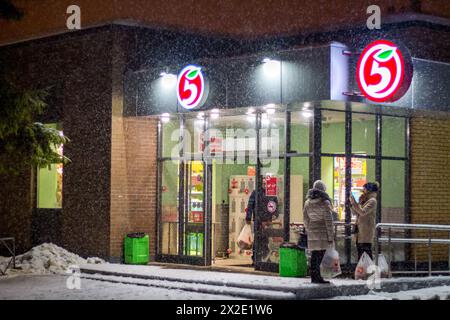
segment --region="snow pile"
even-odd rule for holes
[[[19,270],[8,270],[8,272],[19,272],[37,274],[52,274],[65,273],[69,266],[74,265],[79,266],[83,264],[90,263],[94,264],[105,263],[101,258],[92,258],[84,259],[79,256],[64,249],[54,244],[49,243],[45,243],[31,249],[30,251],[16,257],[16,268]],[[4,269],[11,258],[0,257],[0,268]]]

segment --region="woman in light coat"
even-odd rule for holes
[[[303,215],[308,242],[308,249],[311,250],[311,259],[310,270],[312,283],[330,283],[323,279],[320,273],[320,265],[325,253],[326,249],[334,245],[333,211],[331,204],[331,200],[326,192],[326,186],[322,181],[318,180],[314,184],[312,189],[308,191],[307,199],[304,206]]]
[[[350,197],[351,207],[352,212],[357,215],[356,222],[356,228],[355,232],[356,236],[356,243],[358,255],[358,262],[364,252],[366,252],[373,260],[372,251],[372,245],[375,231],[377,204],[377,192],[380,190],[378,182],[372,183],[369,182],[363,186],[363,193],[360,198],[358,204],[353,197]]]

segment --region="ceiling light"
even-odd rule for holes
[[[219,118],[219,109],[215,109],[211,110],[211,111],[210,115],[212,119],[216,119]]]
[[[164,123],[168,123],[170,120],[170,114],[168,113],[163,113],[161,116],[161,121]]]

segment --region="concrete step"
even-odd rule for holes
[[[153,280],[138,278],[111,275],[87,274],[83,273],[81,278],[93,280],[136,285],[186,291],[193,292],[211,294],[241,298],[245,299],[266,300],[291,300],[296,298],[295,292],[294,293],[257,289],[246,289],[234,287],[205,284],[192,283],[163,280]]]
[[[101,265],[84,265],[80,267],[84,276],[92,276],[96,274],[101,276],[120,277],[122,281],[135,281],[139,279],[153,285],[166,285],[183,290],[206,290],[200,292],[221,294],[252,299],[324,299],[338,296],[365,295],[371,291],[366,281],[347,279],[333,279],[331,285],[323,285],[311,284],[309,278],[285,278],[269,276],[239,274],[207,271],[185,270],[145,266],[105,264]],[[450,285],[450,277],[439,276],[439,277],[381,279],[378,284],[380,288],[373,291],[395,292],[439,286]]]

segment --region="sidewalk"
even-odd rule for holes
[[[167,267],[112,264],[81,265],[81,272],[89,277],[115,282],[128,283],[138,283],[142,285],[170,288],[206,293],[219,294],[224,294],[237,297],[253,299],[323,299],[342,296],[350,296],[365,295],[370,292],[365,281],[348,279],[333,279],[331,285],[323,285],[311,284],[309,278],[284,278],[276,276],[253,275],[249,274],[181,269],[172,269]],[[450,276],[438,276],[436,277],[414,278],[403,278],[381,279],[381,292],[393,292],[450,285]]]

